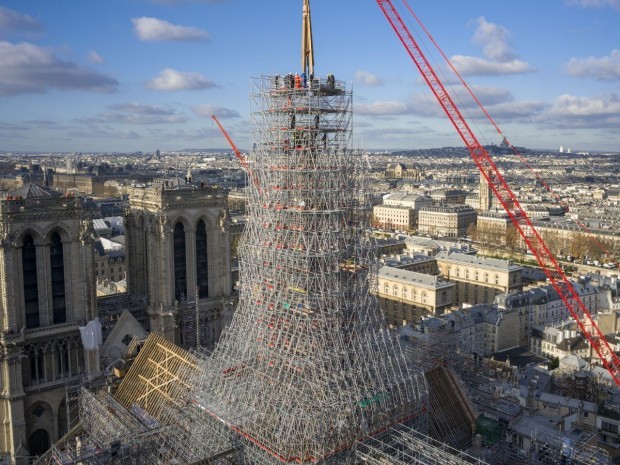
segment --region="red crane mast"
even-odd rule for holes
[[[506,181],[486,150],[480,143],[415,40],[395,8],[391,0],[376,0],[379,6],[426,82],[465,144],[476,165],[486,179],[495,195],[506,211],[515,227],[547,276],[552,286],[562,299],[574,319],[616,384],[620,387],[620,359],[611,348],[586,307],[534,226]]]

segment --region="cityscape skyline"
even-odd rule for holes
[[[250,74],[300,72],[298,22],[286,19],[299,16],[299,4],[280,1],[273,9],[254,2],[179,0],[136,0],[88,6],[69,0],[61,6],[28,1],[8,0],[0,8],[0,59],[5,65],[0,73],[0,151],[81,152],[179,150],[190,147],[213,148],[227,145],[209,118],[214,113],[221,119],[238,146],[249,149],[248,92]],[[561,145],[574,151],[620,151],[620,137],[612,133],[620,117],[620,97],[616,91],[620,76],[620,50],[614,48],[612,39],[620,12],[619,0],[570,0],[541,4],[532,2],[498,5],[484,0],[455,5],[445,1],[411,5],[515,146],[556,149]],[[315,21],[317,76],[337,71],[338,78],[354,84],[355,144],[370,149],[412,149],[461,144],[374,2],[361,5],[348,0],[326,7],[321,1],[312,4]],[[471,105],[465,101],[466,118],[480,124],[476,129],[482,143],[501,143],[494,130],[479,123]],[[274,29],[266,33],[255,17],[268,14]],[[279,69],[283,57],[288,57],[287,68]]]
[[[113,0],[101,7],[67,0],[52,5],[12,0],[0,9],[0,128],[0,207],[1,415],[0,464],[79,463],[86,465],[199,463],[348,465],[436,463],[608,465],[620,459],[620,187],[615,112],[618,50],[594,56],[595,44],[608,48],[609,34],[590,34],[579,44],[564,39],[575,32],[562,26],[581,16],[600,33],[620,9],[620,0],[560,0],[551,4],[492,5],[490,0],[453,4],[440,0],[417,11],[439,38],[445,34],[453,60],[476,89],[515,145],[555,149],[522,151],[537,163],[535,172],[502,145],[485,150],[478,144],[499,144],[504,134],[486,130],[473,105],[455,98],[458,108],[446,104],[442,87],[417,46],[408,50],[469,149],[463,148],[407,56],[371,3],[313,1],[318,53],[328,51],[312,79],[285,76],[299,67],[298,20],[300,2],[241,2],[237,0]],[[249,156],[181,152],[182,148],[227,146],[209,116],[218,115],[239,147],[253,149]],[[309,0],[303,0],[302,69],[312,69]],[[406,27],[388,0],[377,1],[407,49]],[[378,152],[387,143],[408,143],[403,152]],[[43,147],[2,152],[3,142]],[[560,195],[554,193],[541,177],[551,178]],[[452,78],[441,78],[447,87],[459,87]],[[592,140],[611,149],[597,153]]]

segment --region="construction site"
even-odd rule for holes
[[[298,75],[259,76],[251,80],[251,119],[254,150],[242,160],[249,179],[248,220],[239,246],[240,300],[232,321],[211,353],[201,348],[197,336],[195,351],[181,349],[157,334],[130,343],[121,363],[100,384],[71,390],[80,405],[68,434],[35,463],[58,464],[240,464],[273,465],[285,463],[397,465],[404,464],[609,464],[608,455],[586,440],[568,443],[559,438],[541,436],[526,449],[515,447],[505,433],[492,444],[484,442],[476,430],[481,411],[471,397],[489,384],[489,367],[468,355],[460,355],[449,329],[440,328],[423,338],[406,338],[388,329],[376,298],[377,268],[376,249],[370,231],[370,204],[366,184],[364,153],[351,148],[352,91],[342,79],[315,77],[309,0],[303,1],[302,68]],[[502,371],[500,382],[513,383],[509,369]]]

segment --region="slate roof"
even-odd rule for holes
[[[18,188],[8,191],[7,196],[19,197],[24,199],[35,198],[41,198],[60,197],[63,195],[61,193],[45,187],[41,187],[32,183],[30,183]]]

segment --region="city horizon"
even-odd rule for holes
[[[300,5],[283,1],[266,16],[262,4],[245,5],[243,18],[235,1],[141,0],[88,7],[72,0],[61,16],[54,6],[32,1],[8,0],[0,9],[0,59],[5,65],[0,73],[0,137],[7,152],[137,152],[154,146],[166,151],[189,146],[223,146],[227,143],[209,118],[215,113],[238,146],[249,147],[248,82],[252,72],[267,75],[301,72],[297,59],[298,24],[289,18],[299,15]],[[572,147],[573,151],[620,152],[620,137],[614,132],[620,112],[617,84],[620,79],[620,52],[605,38],[613,36],[620,12],[618,1],[567,0],[553,4],[490,4],[479,1],[456,5],[446,1],[414,6],[449,58],[515,146]],[[363,6],[348,0],[324,9],[315,5],[317,78],[337,70],[337,78],[354,86],[354,146],[374,145],[367,150],[409,150],[411,146],[427,148],[454,145],[458,138],[375,5]],[[460,104],[484,144],[499,143],[497,132],[487,124],[469,99]],[[462,87],[450,80],[451,90],[463,97]],[[454,13],[448,17],[436,13],[449,8]],[[345,20],[355,8],[357,20]],[[248,50],[247,36],[254,37]]]

